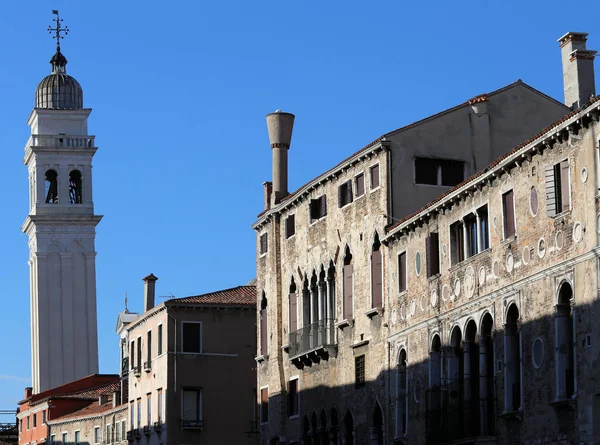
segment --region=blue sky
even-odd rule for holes
[[[254,235],[250,226],[262,208],[262,182],[270,179],[270,152],[264,116],[278,108],[297,114],[289,161],[291,191],[386,132],[520,79],[562,102],[562,75],[557,38],[568,31],[598,32],[589,36],[588,48],[600,50],[599,3],[586,3],[586,9],[565,11],[565,2],[551,1],[376,2],[256,1],[200,2],[33,0],[4,3],[0,29],[3,50],[0,163],[3,167],[0,237],[6,254],[0,261],[2,348],[0,352],[0,409],[13,408],[30,382],[29,283],[27,237],[19,231],[28,211],[27,172],[21,161],[29,130],[25,122],[32,108],[36,84],[49,73],[54,44],[46,30],[52,19],[51,9],[59,9],[71,31],[61,46],[69,62],[67,69],[84,87],[84,106],[94,108],[88,125],[99,147],[94,164],[94,189],[96,212],[105,216],[96,233],[100,372],[118,372],[116,316],[128,291],[131,310],[141,310],[143,285],[141,278],[152,272],[159,277],[157,294],[182,297],[246,283],[254,276]]]

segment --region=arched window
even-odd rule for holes
[[[351,320],[353,317],[353,272],[352,255],[350,251],[349,247],[346,247],[344,259],[343,278],[343,312],[345,320]]]
[[[80,204],[83,202],[82,185],[82,173],[78,170],[72,170],[69,175],[69,198],[71,204]]]
[[[439,335],[435,334],[431,343],[431,348],[429,356],[429,388],[427,392],[426,408],[427,414],[426,418],[428,441],[434,443],[439,442],[443,438],[440,426],[442,417],[442,399],[441,376],[441,341]]]
[[[337,316],[336,303],[336,272],[334,263],[331,260],[329,266],[327,273],[328,300],[327,306],[328,312],[327,310],[328,315],[327,316],[329,324],[333,324]]]
[[[456,425],[451,431],[454,435],[451,439],[456,439],[462,436],[464,401],[464,361],[462,345],[462,334],[459,327],[455,326],[451,333],[450,346],[447,361],[448,380],[447,387],[449,397],[447,413],[447,418],[450,425]]]
[[[329,445],[329,441],[327,423],[327,418],[326,413],[324,409],[323,408],[320,414],[320,437],[321,443],[325,445]]]
[[[312,445],[320,445],[320,440],[318,423],[317,416],[315,412],[313,412],[311,420],[311,429]]]
[[[463,344],[464,382],[463,389],[464,413],[463,422],[465,437],[471,437],[479,435],[479,420],[480,408],[479,403],[480,399],[479,394],[480,385],[479,366],[479,351],[477,339],[477,327],[474,320],[470,320],[465,327],[465,336]]]
[[[318,282],[317,275],[315,270],[313,270],[310,283],[311,307],[311,314],[310,312],[311,320],[311,324],[316,323],[319,319],[319,301],[318,286]]]
[[[337,411],[334,407],[331,410],[330,417],[330,421],[329,434],[330,444],[337,444],[338,442],[338,437],[339,423]]]
[[[304,415],[303,422],[303,427],[302,434],[303,444],[307,445],[311,445],[311,438],[310,432],[311,434],[310,427],[310,423],[308,418],[307,415]]]
[[[297,305],[298,307],[297,298],[296,285],[292,276],[289,292],[289,327],[288,331],[290,335],[291,335],[298,330],[297,319]]]
[[[372,427],[370,431],[370,443],[374,445],[383,445],[383,415],[381,407],[379,403],[380,402],[376,402],[373,414]]]
[[[383,287],[382,283],[383,279],[382,260],[382,255],[380,249],[381,245],[378,234],[376,233],[372,247],[371,262],[371,285],[372,307],[375,308],[382,308]]]
[[[519,311],[516,304],[512,303],[507,312],[505,328],[504,347],[504,359],[506,368],[505,373],[505,412],[511,412],[518,411],[521,405],[521,370],[520,347]]]
[[[402,437],[407,433],[408,413],[408,387],[407,364],[407,354],[405,349],[401,349],[398,355],[396,382],[396,397],[397,401],[396,406],[396,437]]]
[[[263,290],[261,302],[260,319],[260,339],[261,355],[265,357],[268,353],[267,342],[268,344],[268,328],[267,305],[267,299],[265,294]]]
[[[555,318],[555,344],[557,353],[556,360],[556,379],[557,383],[556,394],[556,400],[564,400],[572,397],[575,393],[575,371],[574,348],[573,317],[573,313],[571,309],[571,300],[573,296],[573,292],[570,284],[565,282],[560,286]]]
[[[45,203],[50,204],[55,204],[59,202],[58,187],[58,175],[56,171],[51,169],[45,172],[45,193],[46,197],[45,199]]]
[[[494,372],[494,357],[492,333],[493,325],[493,318],[488,312],[482,319],[481,324],[479,343],[480,375],[480,388],[479,390],[481,410],[480,415],[480,431],[482,436],[489,436],[494,434],[494,421],[495,417],[494,406],[495,395]]]
[[[303,317],[302,322],[302,326],[305,327],[309,326],[311,322],[311,305],[310,296],[309,283],[307,278],[305,278],[303,283],[302,294],[302,313]]]
[[[354,445],[355,443],[354,426],[353,417],[350,411],[347,411],[344,417],[344,436],[345,442],[344,440],[345,445]]]

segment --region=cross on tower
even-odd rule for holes
[[[61,27],[61,23],[64,19],[60,19],[58,10],[52,10],[52,13],[56,15],[56,18],[52,20],[57,23],[55,29],[50,26],[48,28],[49,35],[55,33],[55,36],[53,36],[57,42],[57,50],[60,50],[60,39],[65,38],[59,33],[63,32],[67,36],[69,31],[68,27]]]

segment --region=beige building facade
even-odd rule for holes
[[[595,264],[584,238],[596,234],[594,137],[592,127],[563,127],[569,109],[519,81],[493,93],[478,96],[462,105],[387,134],[295,192],[287,192],[287,151],[290,146],[294,116],[280,111],[267,116],[273,159],[273,183],[265,183],[265,208],[253,226],[257,236],[258,397],[261,444],[292,443],[332,444],[437,443],[468,439],[466,443],[522,443],[507,441],[516,434],[528,441],[540,433],[523,418],[518,402],[524,393],[525,365],[515,368],[529,346],[520,345],[525,332],[540,334],[533,339],[537,356],[531,375],[553,369],[552,352],[577,337],[580,343],[588,337],[569,335],[572,324],[585,329],[568,310],[575,272],[559,262],[573,263],[580,256]],[[558,361],[556,402],[534,413],[541,417],[557,412],[558,426],[573,421],[573,381],[577,361],[568,348]],[[513,148],[550,125],[554,126],[546,133],[574,151],[574,143],[589,143],[588,156],[574,165],[573,153],[556,154],[557,160],[543,158],[544,148],[537,156],[519,153],[515,168],[504,165],[514,154]],[[584,34],[570,33],[561,40],[562,52],[574,53],[569,62],[589,67]],[[542,283],[552,283],[562,299],[535,304],[530,293]],[[587,186],[574,185],[568,202],[566,192],[567,177],[586,176]],[[576,217],[569,206],[585,197],[588,209]],[[528,201],[537,202],[537,216],[551,211],[553,198],[556,215],[534,217]],[[550,338],[555,322],[560,325],[560,340],[555,346]],[[590,404],[579,411],[589,413],[581,428],[591,431]],[[481,186],[462,182],[472,176],[488,180]],[[545,320],[545,325],[521,325],[538,317]],[[567,84],[571,100],[575,91],[591,91]],[[596,276],[585,284],[589,300]],[[538,379],[528,389],[548,387]],[[527,401],[537,407],[539,391]],[[562,315],[545,319],[554,307]],[[557,425],[555,438],[568,437]],[[524,287],[517,289],[512,283],[520,279]],[[512,202],[512,215],[503,212]],[[511,215],[515,224],[504,228]],[[502,334],[507,320],[509,335]],[[590,102],[579,95],[578,103]],[[439,256],[438,266],[430,259]],[[443,211],[435,206],[444,201]]]

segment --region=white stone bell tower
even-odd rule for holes
[[[92,158],[96,151],[94,136],[88,136],[87,120],[92,109],[83,108],[82,89],[77,81],[66,73],[67,60],[60,51],[60,33],[65,31],[55,10],[57,49],[51,60],[52,73],[41,81],[36,90],[36,104],[28,120],[32,132],[25,148],[24,163],[29,171],[30,210],[21,230],[29,236],[30,259],[32,370],[33,392],[37,393],[98,372],[97,316],[96,311],[95,228],[102,217],[94,213],[92,189]]]

